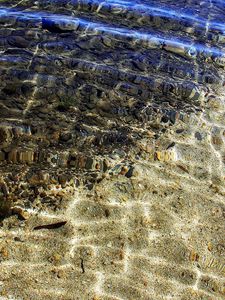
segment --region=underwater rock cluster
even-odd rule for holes
[[[55,0],[7,1],[1,0],[0,6],[0,221],[0,299],[82,299],[101,300],[222,299],[225,293],[224,280],[224,222],[225,112],[225,6],[222,0],[139,1]]]

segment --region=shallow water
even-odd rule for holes
[[[224,258],[225,134],[225,0],[198,1],[194,0],[128,1],[40,0],[8,1],[2,0],[0,6],[0,215],[4,216],[0,230],[0,299],[117,300],[193,300],[222,300],[224,296]]]

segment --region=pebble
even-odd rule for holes
[[[18,215],[18,216],[21,220],[25,220],[29,219],[30,215],[27,211],[22,208],[18,206],[14,206],[13,208],[12,206],[12,213]]]

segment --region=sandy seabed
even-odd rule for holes
[[[80,187],[63,206],[54,213],[32,209],[28,210],[29,216],[25,221],[19,221],[15,215],[4,220],[0,233],[1,251],[1,262],[0,283],[1,299],[90,299],[94,300],[141,299],[224,299],[224,180],[223,165],[224,137],[217,135],[217,142],[221,137],[221,143],[213,144],[212,125],[224,129],[224,123],[217,105],[216,110],[211,107],[206,112],[191,116],[186,124],[178,122],[168,134],[168,139],[175,142],[169,156],[158,152],[158,160],[148,160],[149,155],[146,149],[146,157],[135,161],[133,177],[129,178],[119,175],[108,175],[90,191]],[[55,223],[63,220],[68,222],[64,225],[54,229],[42,228],[35,230],[32,229],[39,224]]]

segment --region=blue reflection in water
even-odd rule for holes
[[[168,38],[162,35],[156,35],[134,30],[121,27],[113,27],[101,22],[91,22],[84,19],[58,14],[52,14],[45,12],[18,11],[6,8],[2,8],[0,11],[0,16],[16,18],[16,20],[20,22],[30,20],[42,22],[44,28],[54,32],[56,28],[61,28],[62,31],[74,30],[75,31],[95,32],[99,34],[103,33],[111,36],[115,38],[132,42],[138,41],[143,43],[144,46],[148,48],[159,48],[174,52],[192,58],[199,56],[207,58],[215,56],[224,56],[225,52],[215,47],[209,47],[203,44],[179,38]],[[218,24],[224,28],[224,24]],[[206,21],[201,20],[202,24]],[[189,16],[190,20],[193,17]],[[174,17],[178,18],[177,16],[173,15]]]
[[[225,29],[225,25],[221,23],[215,22],[216,21],[209,22],[200,16],[196,17],[193,16],[193,14],[194,13],[190,14],[185,13],[180,10],[173,10],[168,8],[164,9],[163,8],[139,3],[134,1],[129,2],[125,1],[111,0],[107,0],[102,6],[109,7],[111,6],[116,8],[126,9],[130,11],[134,9],[135,13],[140,15],[143,14],[148,14],[152,16],[155,16],[166,17],[170,19],[183,21],[182,20],[183,18],[186,22],[188,21],[191,25],[194,21],[195,22],[200,26],[202,27],[211,26],[214,28],[218,27],[218,29]],[[99,1],[95,1],[95,0],[92,2],[99,3]],[[81,0],[84,4],[86,0]],[[86,1],[87,4],[89,2],[87,1]]]
[[[153,16],[157,16],[168,17],[175,20],[180,20],[183,18],[187,21],[196,22],[200,25],[205,27],[208,26],[208,21],[203,18],[199,16],[197,17],[192,16],[194,15],[187,14],[180,11],[178,11],[172,10],[168,8],[164,9],[159,7],[151,6],[143,4],[133,1],[131,2],[115,0],[108,0],[102,4],[106,7],[112,7],[124,9],[135,9],[136,14],[137,13],[144,13],[144,14],[148,13]],[[225,29],[225,25],[224,24],[213,21],[214,22],[210,22],[211,27],[216,27],[220,28]],[[94,1],[94,0],[90,2],[92,2],[97,4],[100,1]],[[86,0],[81,0],[84,4]],[[86,2],[88,4],[88,0]]]
[[[86,6],[93,5],[97,8],[95,12],[97,12],[104,8],[104,10],[111,9],[110,13],[118,14],[124,12],[122,11],[136,14],[140,16],[144,15],[164,17],[173,20],[189,22],[189,23],[202,28],[211,27],[216,30],[216,29],[225,31],[225,24],[219,22],[213,21],[209,21],[205,19],[198,14],[198,17],[194,16],[194,11],[189,14],[185,13],[181,9],[173,10],[168,7],[164,8],[145,4],[134,1],[107,0],[106,1],[92,0],[75,0],[73,1],[65,1],[66,4],[70,5],[77,6],[81,8],[86,5]],[[46,5],[50,4],[55,5],[60,4],[60,1],[46,1]],[[209,4],[211,1],[216,2],[220,2],[225,3],[225,0],[208,0]],[[225,4],[224,9],[225,11]]]
[[[43,29],[47,29],[52,32],[59,32],[76,31],[93,34],[94,33],[108,35],[114,39],[129,43],[133,45],[138,43],[145,48],[152,49],[161,49],[181,55],[190,58],[196,58],[211,59],[215,61],[220,65],[225,66],[225,52],[217,47],[209,46],[195,41],[191,38],[185,37],[169,37],[164,33],[156,32],[152,33],[141,30],[128,29],[128,27],[114,26],[101,22],[89,21],[82,18],[76,18],[71,16],[59,14],[55,14],[43,11],[23,11],[7,8],[0,8],[0,17],[14,18],[18,22],[23,22],[32,21],[41,23]],[[169,9],[165,9],[158,7],[144,4],[133,1],[108,0],[102,3],[97,0],[84,0],[78,1],[76,0],[68,3],[81,7],[83,5],[95,4],[95,8],[94,13],[98,13],[104,5],[105,11],[110,8],[109,13],[113,15],[113,12],[117,14],[132,11],[141,16],[142,13],[169,19],[177,21],[178,26],[183,20],[188,28],[204,28],[206,34],[210,29],[222,31],[222,38],[225,43],[225,24],[213,21],[211,22],[203,18]],[[59,1],[48,1],[56,5]],[[204,41],[207,42],[207,35]],[[223,0],[216,0],[221,2]]]

